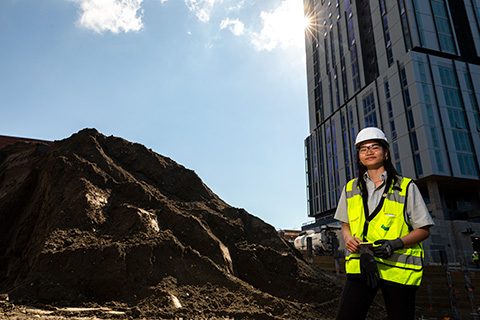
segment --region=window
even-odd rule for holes
[[[391,135],[392,135],[392,139],[395,139],[397,137],[396,133],[396,129],[393,117],[393,110],[391,100],[390,88],[389,83],[388,81],[385,81],[384,86],[386,102],[388,115],[390,127]]]
[[[437,135],[437,131],[435,127],[432,127],[430,128],[431,134],[433,145],[436,148],[440,148],[440,145],[439,140]]]
[[[409,109],[407,112],[408,125],[409,129],[411,129],[415,128],[415,124],[414,120],[413,111],[412,109]]]
[[[435,24],[437,31],[440,47],[442,51],[455,54],[456,52],[455,46],[450,25],[450,23],[445,4],[445,0],[431,0],[431,4],[433,12]]]
[[[342,82],[344,101],[348,100],[348,86],[346,76],[345,60],[343,46],[339,45],[340,60],[342,77]],[[343,43],[343,39],[341,29],[341,24],[340,20],[337,22],[338,40],[341,45]]]
[[[422,46],[425,45],[425,38],[424,29],[423,27],[421,15],[418,9],[419,8],[418,4],[418,0],[413,0],[413,4],[415,9],[415,14],[417,22],[418,30],[420,38],[420,43]]]
[[[370,127],[372,126],[377,127],[376,109],[375,104],[374,95],[372,91],[371,93],[366,96],[363,100],[363,104],[365,120],[365,127]]]
[[[389,83],[387,80],[384,84],[384,87],[386,99],[390,99],[391,95],[390,92],[390,88]]]
[[[434,111],[431,100],[430,95],[429,85],[425,66],[423,62],[418,62],[418,68],[420,76],[420,80],[422,88],[424,99],[424,103],[428,121],[425,125],[429,127],[432,144],[434,150],[436,166],[439,172],[444,172],[444,169],[442,153],[443,150],[440,150],[441,146],[437,131],[437,128]],[[442,70],[442,74],[446,73]]]
[[[418,66],[420,76],[420,80],[423,82],[427,82],[427,80],[425,68],[423,63],[419,61]]]
[[[350,55],[352,70],[352,78],[353,82],[354,92],[357,92],[360,88],[360,82],[358,62],[358,57],[356,49],[355,41],[354,26],[354,22],[352,18],[352,10],[350,0],[345,0],[345,5],[347,16],[347,34],[349,41]]]
[[[419,148],[417,136],[415,131],[413,131],[410,136],[411,138],[412,148],[414,152],[419,151]]]
[[[387,57],[389,65],[390,66],[394,63],[393,52],[391,47],[388,47],[387,50]]]
[[[416,154],[414,155],[415,163],[415,167],[417,176],[419,176],[423,175],[423,169],[422,167],[420,154]]]
[[[473,156],[474,155],[468,154],[458,153],[457,155],[461,172],[462,174],[475,176],[477,175],[477,171],[475,165],[475,160]]]
[[[386,14],[386,9],[385,0],[380,0],[380,7],[382,16]]]
[[[431,101],[429,89],[427,84],[422,84],[422,88],[425,102],[430,103],[431,103]]]
[[[334,112],[333,95],[332,90],[332,86],[331,75],[329,72],[327,76],[328,80],[329,92],[330,112],[332,113]]]
[[[389,118],[393,118],[393,110],[391,101],[390,100],[386,102],[387,106],[387,109]]]
[[[388,67],[392,65],[394,61],[393,56],[393,52],[391,46],[391,41],[389,32],[388,21],[386,13],[386,9],[385,2],[384,0],[380,0],[380,5],[382,16],[383,16],[382,20],[385,43],[385,46],[387,54]]]
[[[432,105],[428,104],[429,105],[426,105],[427,114],[428,116],[429,124],[434,125],[435,125],[435,119],[433,111]]]
[[[403,95],[404,104],[405,110],[407,117],[407,124],[409,132],[410,142],[412,152],[414,159],[415,168],[417,176],[423,175],[423,170],[421,162],[420,151],[417,135],[417,133],[415,130],[415,121],[412,107],[408,90],[408,82],[405,68],[401,66],[400,73],[400,79]]]
[[[401,176],[402,172],[401,163],[399,161],[395,163],[395,166],[397,171]]]
[[[470,139],[468,133],[463,131],[454,130],[452,133],[453,133],[454,142],[456,147],[456,150],[459,151],[472,152],[471,144],[469,142]]]
[[[359,70],[357,56],[356,45],[353,45],[352,48],[351,52],[352,70],[352,75],[354,87],[354,91],[357,92],[360,88],[360,83]]]
[[[332,63],[334,68],[335,68],[336,64],[335,43],[336,39],[335,39],[333,31],[330,31],[330,43],[332,59]]]
[[[435,155],[437,167],[440,172],[443,172],[444,170],[442,156],[440,151],[439,150],[435,150]]]
[[[396,130],[395,125],[393,120],[388,123],[390,123],[390,127],[392,138],[393,139],[395,139],[397,137],[396,132]]]
[[[403,31],[406,48],[408,50],[412,48],[412,44],[410,32],[409,27],[405,5],[404,0],[399,0],[399,6],[401,19],[402,29]]]
[[[330,64],[329,57],[328,42],[326,37],[324,40],[325,56],[325,60],[327,73],[331,72],[330,71]]]
[[[402,88],[408,87],[406,86],[408,85],[407,78],[405,68],[402,68],[400,74],[401,78],[401,82]]]
[[[472,0],[473,8],[474,6],[475,17],[477,21],[477,25],[478,23],[480,26],[480,1],[478,0]]]
[[[350,47],[354,45],[355,43],[355,38],[354,29],[353,20],[350,19],[348,22],[347,27],[348,25],[348,31],[349,41]]]
[[[457,156],[460,172],[465,175],[477,175],[476,160],[473,151],[472,143],[466,120],[465,109],[460,92],[460,88],[458,87],[457,74],[453,67],[439,66],[439,71],[445,99],[445,103],[449,120],[448,124],[449,124],[454,143],[454,147],[457,152]],[[466,81],[468,90],[470,90],[471,86],[470,82]]]
[[[466,121],[462,110],[450,108],[448,108],[448,113],[450,122],[450,126],[453,128],[460,129],[467,129],[466,125]]]
[[[464,72],[464,75],[465,81],[467,85],[467,89],[471,106],[474,111],[474,117],[477,130],[480,132],[480,112],[476,97],[475,96],[471,82],[470,76],[468,72]]]
[[[443,90],[446,103],[447,106],[461,107],[460,97],[459,94],[458,89],[455,88],[455,89],[444,87]]]
[[[404,104],[406,108],[410,107],[411,106],[411,102],[409,93],[408,86],[407,78],[405,68],[402,68],[400,73],[401,81],[403,96]]]

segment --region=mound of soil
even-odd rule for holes
[[[183,318],[292,319],[333,318],[342,286],[334,277],[306,262],[301,254],[279,236],[274,228],[244,210],[229,206],[208,188],[194,172],[140,145],[115,137],[107,137],[92,129],[85,129],[68,138],[49,145],[38,143],[17,143],[0,149],[0,294],[8,294],[10,309],[14,303],[48,306],[55,309],[64,306],[107,306],[132,318]]]

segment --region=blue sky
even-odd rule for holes
[[[308,134],[308,117],[303,24],[303,3],[297,0],[40,0],[0,0],[0,134],[60,141],[84,128],[95,128],[103,134],[116,136],[140,143],[196,172],[211,189],[230,205],[244,209],[279,229],[300,229],[302,223],[307,222],[303,141]]]

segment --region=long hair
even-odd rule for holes
[[[373,140],[380,144],[384,150],[388,151],[388,158],[383,160],[383,165],[387,173],[386,189],[384,190],[388,191],[393,181],[395,183],[399,182],[399,174],[395,168],[391,160],[390,152],[388,146],[381,140]],[[364,176],[367,171],[367,167],[362,164],[359,157],[359,148],[356,148],[356,159],[358,172],[357,173],[358,180],[362,195],[366,199],[368,196],[366,185],[366,180],[365,182]]]

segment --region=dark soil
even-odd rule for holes
[[[35,318],[48,319],[78,318],[187,319],[330,319],[334,317],[342,284],[335,277],[306,261],[299,252],[279,236],[274,228],[244,210],[229,206],[208,188],[194,172],[140,145],[115,137],[107,137],[92,129],[85,129],[67,139],[54,142],[51,146],[39,143],[16,143],[0,150],[0,318],[19,319]]]

